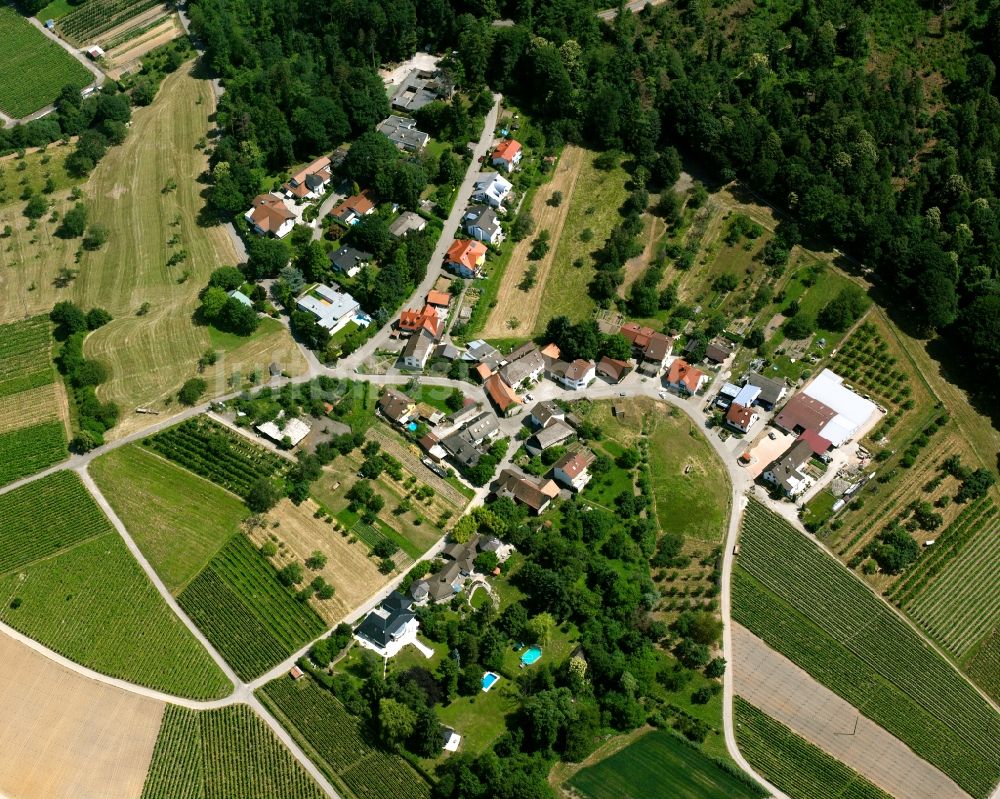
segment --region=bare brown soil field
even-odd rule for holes
[[[177,38],[183,34],[183,30],[175,15],[171,15],[156,27],[139,37],[126,43],[120,47],[114,49],[108,54],[112,62],[112,68],[107,71],[108,76],[117,80],[126,72],[132,72],[140,67],[140,59],[151,51]]]
[[[139,799],[166,704],[94,681],[58,664],[0,632],[0,749],[0,793],[10,799],[80,799],[84,797],[114,797],[118,799]]]
[[[509,336],[513,333],[506,323],[514,317],[521,323],[518,328],[531,332],[540,310],[546,282],[570,207],[573,194],[586,151],[573,145],[567,145],[556,167],[552,180],[539,188],[532,209],[536,224],[534,234],[515,245],[498,292],[496,305],[490,315],[482,332],[484,338]],[[542,259],[536,262],[528,262],[532,239],[544,229],[550,232],[550,249]],[[533,264],[537,269],[535,287],[527,292],[521,291],[518,287],[528,267]],[[555,191],[562,191],[563,201],[557,206],[552,206],[547,201]]]
[[[309,600],[312,606],[330,626],[337,624],[352,610],[385,586],[391,577],[380,573],[375,560],[370,557],[368,546],[358,540],[353,543],[332,524],[313,516],[319,506],[310,498],[297,507],[285,498],[267,516],[268,526],[252,530],[251,537],[258,546],[275,537],[285,545],[272,560],[276,567],[280,568],[292,561],[304,562],[314,551],[319,551],[328,557],[326,567],[317,571],[306,569],[307,582],[320,575],[337,590],[330,600]]]

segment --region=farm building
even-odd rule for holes
[[[501,415],[505,416],[509,415],[519,408],[521,402],[511,387],[503,380],[499,374],[494,374],[487,378],[484,384],[488,395]]]
[[[797,496],[807,489],[810,481],[808,475],[804,472],[802,467],[807,463],[812,455],[811,447],[807,442],[799,440],[783,456],[767,467],[762,475],[764,480],[778,487],[786,494],[791,497]]]
[[[844,386],[843,379],[828,369],[824,369],[817,377],[800,392],[790,399],[775,418],[776,425],[787,431],[798,434],[810,430],[837,447],[849,440],[878,413],[877,406]]]
[[[777,403],[783,398],[787,392],[787,388],[784,382],[779,382],[763,376],[755,372],[750,372],[745,379],[746,384],[755,386],[760,389],[760,393],[755,403],[767,410],[772,410]]]
[[[282,443],[287,437],[292,447],[296,446],[309,434],[311,427],[305,422],[295,417],[284,421],[284,412],[282,412],[275,421],[271,421],[255,426],[258,432],[277,443]]]

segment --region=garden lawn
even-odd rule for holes
[[[116,533],[111,532],[91,538],[49,557],[26,564],[0,577],[0,620],[72,660],[107,675],[180,696],[197,699],[221,698],[232,690],[232,686],[199,643],[164,602]]]
[[[670,732],[655,731],[644,735],[624,749],[597,763],[581,770],[568,782],[584,799],[660,799],[665,796],[675,799],[740,799],[763,796],[763,791],[727,771],[687,742]]]
[[[176,595],[199,573],[239,528],[241,522],[248,514],[247,508],[239,498],[214,484],[133,443],[112,451],[93,462],[89,469],[102,492],[169,590]]]
[[[0,7],[0,40],[4,43],[0,51],[0,109],[15,120],[26,116],[53,102],[63,87],[72,84],[82,88],[92,81],[93,75],[57,43],[49,39],[10,7]]]

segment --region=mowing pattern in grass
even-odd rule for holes
[[[892,799],[892,797],[837,760],[739,697],[734,697],[734,705],[736,738],[741,751],[753,767],[773,784],[794,799],[812,799],[819,797],[846,799]]]
[[[743,523],[741,561],[734,580],[734,618],[900,739],[974,795],[987,795],[1000,777],[1000,766],[995,757],[995,741],[1000,739],[1000,716],[936,653],[850,573],[780,518],[752,500]]]
[[[430,794],[430,787],[400,756],[371,747],[362,736],[360,720],[347,712],[336,698],[309,678],[303,678],[297,682],[282,677],[267,684],[261,691],[261,696],[283,724],[309,752],[312,758],[332,782],[356,799],[426,799]]]
[[[273,799],[322,799],[324,794],[260,719],[246,705],[233,705],[214,710],[196,711],[171,705],[166,708],[141,799]]]
[[[110,522],[93,501],[78,476],[70,471],[60,471],[0,496],[0,574],[5,574],[60,550],[93,537],[114,531]]]
[[[20,567],[0,578],[0,619],[40,643],[81,664],[108,675],[179,696],[198,699],[220,698],[233,688],[203,648],[161,598],[117,535],[111,532],[91,539],[55,555]],[[92,516],[88,507],[85,518]]]
[[[180,604],[242,679],[252,679],[272,667],[322,633],[325,628],[324,622],[308,605],[297,601],[289,590],[278,581],[277,573],[243,535],[235,536],[177,598]]]
[[[79,6],[60,20],[59,29],[66,37],[78,43],[91,39],[127,21],[132,17],[160,4],[162,0],[89,0],[83,5]]]
[[[288,464],[284,459],[253,443],[222,425],[203,417],[185,421],[142,442],[165,457],[245,498],[259,478],[274,476]]]
[[[65,429],[62,421],[52,421],[33,426],[21,428],[0,435],[0,485],[7,483],[41,470],[64,459],[67,455]]]
[[[39,316],[20,322],[0,325],[0,396],[11,395],[52,382],[55,377],[50,358],[50,341],[49,323],[46,317]],[[7,10],[0,8],[0,12]]]
[[[757,785],[726,770],[717,762],[707,757],[693,745],[672,733],[660,730],[646,734],[622,750],[580,771],[570,779],[569,784],[586,799],[656,799],[668,795],[673,799],[737,799],[767,795]]]
[[[71,56],[58,44],[50,40],[11,8],[0,6],[0,39],[5,43],[0,53],[0,109],[15,119],[29,115],[55,100],[62,88],[68,84],[84,87],[92,80],[91,73]]]

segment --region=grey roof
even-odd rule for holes
[[[544,426],[553,418],[563,418],[565,413],[554,401],[548,400],[536,403],[532,408],[530,412],[531,417],[536,420],[539,425]]]
[[[469,208],[466,213],[463,219],[463,223],[467,231],[472,235],[472,228],[475,227],[481,228],[491,239],[500,226],[495,209],[487,205],[477,205]]]
[[[449,97],[454,88],[450,81],[440,72],[430,72],[414,68],[399,85],[392,97],[391,101],[392,107],[414,111],[438,99]]]
[[[443,439],[440,444],[456,461],[467,466],[474,466],[483,453],[481,446],[482,442],[491,437],[499,430],[499,424],[497,418],[492,414],[484,412],[474,419],[464,424],[462,428]]]
[[[477,340],[468,343],[466,352],[463,358],[466,360],[476,362],[484,361],[488,358],[500,355],[499,351],[493,346],[482,340]]]
[[[377,125],[376,130],[384,135],[398,147],[413,150],[422,149],[430,139],[430,135],[416,128],[416,121],[410,118],[391,115]]]
[[[389,229],[390,234],[397,237],[405,237],[409,232],[423,229],[427,223],[424,218],[412,211],[405,211],[390,224]]]
[[[773,474],[777,483],[787,491],[791,488],[789,478],[793,477],[797,480],[803,476],[798,472],[802,465],[808,461],[812,455],[812,449],[809,443],[803,440],[797,440],[782,457],[770,465],[767,470]]]
[[[541,355],[537,350],[518,358],[500,369],[500,376],[510,387],[515,387],[535,373],[539,373],[544,370],[545,362]]]
[[[556,420],[536,433],[534,437],[537,442],[540,449],[544,450],[570,438],[575,432],[571,427],[564,422]]]
[[[330,254],[329,259],[332,265],[341,272],[347,273],[353,269],[358,268],[371,261],[374,256],[370,253],[358,250],[350,246],[345,245],[335,252]]]
[[[456,360],[459,356],[459,349],[450,343],[444,343],[439,345],[434,356],[448,360]]]
[[[385,646],[392,640],[394,636],[398,635],[406,624],[415,617],[412,611],[412,599],[405,596],[394,590],[379,606],[373,610],[355,630],[358,635],[365,638],[381,647]]]
[[[763,376],[755,372],[750,372],[747,377],[746,382],[761,389],[759,400],[772,404],[778,402],[786,388],[784,384]]]
[[[409,338],[402,352],[404,358],[412,358],[418,361],[425,361],[436,344],[436,342],[432,335],[421,329],[419,332]]]

